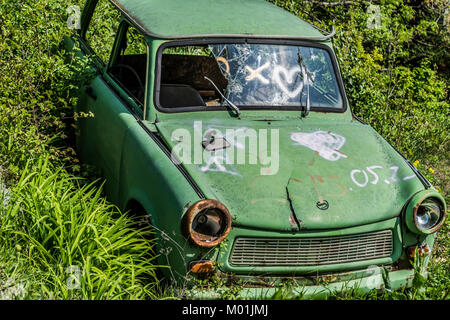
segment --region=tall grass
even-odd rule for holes
[[[25,168],[16,185],[11,188],[10,199],[6,204],[0,201],[0,267],[3,274],[3,286],[7,281],[17,283],[21,276],[29,279],[23,281],[19,298],[27,297],[35,298],[36,294],[45,299],[136,299],[155,298],[156,279],[154,262],[155,256],[152,251],[152,243],[149,229],[134,229],[136,221],[120,212],[101,197],[101,189],[69,175],[62,169],[55,168],[46,160],[40,159],[34,167],[29,163]],[[11,269],[8,274],[2,269],[6,265],[16,265],[19,269]],[[30,287],[29,277],[35,278],[31,282],[34,287]],[[10,261],[4,261],[7,256]]]

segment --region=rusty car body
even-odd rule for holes
[[[414,273],[410,260],[413,254],[430,254],[438,230],[445,220],[446,206],[443,198],[414,166],[367,124],[355,117],[348,102],[329,34],[325,34],[299,18],[263,0],[197,1],[167,0],[87,0],[81,18],[81,28],[77,34],[64,40],[67,50],[94,60],[96,77],[81,91],[76,112],[95,115],[78,119],[79,138],[77,142],[82,160],[100,167],[104,176],[106,195],[123,210],[147,214],[157,236],[157,251],[164,275],[180,284],[195,283],[195,279],[212,277],[240,283],[238,296],[253,297],[273,294],[285,279],[291,279],[295,292],[318,297],[335,290],[356,287],[363,290],[411,286]],[[191,292],[192,297],[208,298],[220,296],[216,287]],[[241,161],[230,159],[240,151]]]

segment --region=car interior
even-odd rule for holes
[[[202,107],[220,105],[220,96],[215,89],[211,82],[205,79],[205,76],[212,80],[220,91],[223,93],[227,86],[228,82],[220,70],[218,63],[214,57],[203,55],[169,54],[163,53],[161,62],[159,100],[159,105],[164,108]],[[116,60],[110,67],[109,71],[140,103],[144,104],[146,73],[147,54],[127,54],[130,40],[130,36],[127,31],[127,36],[123,38],[119,55]]]
[[[223,93],[227,86],[228,82],[221,72],[217,62],[212,56],[173,54],[162,54],[162,60],[161,70],[160,105],[164,108],[171,108],[219,105],[219,96],[211,82],[205,79],[205,76],[212,80],[218,88]]]

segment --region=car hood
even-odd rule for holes
[[[392,218],[398,215],[409,198],[424,187],[412,169],[398,153],[379,135],[371,127],[352,120],[328,120],[308,118],[303,120],[273,121],[263,121],[214,119],[200,122],[192,120],[158,122],[157,128],[163,140],[182,163],[185,169],[208,198],[217,199],[226,205],[232,215],[234,225],[252,228],[285,231],[343,228],[367,224]],[[213,146],[220,148],[210,152],[202,146],[202,141],[211,141],[214,136]],[[221,144],[227,147],[220,149]],[[224,142],[220,137],[226,137]]]

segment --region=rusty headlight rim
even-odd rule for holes
[[[405,218],[408,229],[413,232],[417,234],[423,234],[427,235],[432,234],[438,231],[444,224],[446,217],[446,208],[445,201],[441,194],[433,190],[429,190],[422,192],[420,192],[413,196],[408,205],[406,209],[406,213]],[[428,229],[424,229],[417,225],[417,214],[422,204],[427,201],[432,201],[439,207],[440,211],[440,216],[438,222]]]
[[[198,246],[210,248],[215,246],[222,242],[228,235],[230,231],[232,222],[231,216],[227,208],[220,201],[209,199],[201,200],[191,206],[183,217],[181,225],[183,235],[190,241]],[[194,223],[198,221],[200,215],[204,215],[209,211],[213,211],[216,216],[221,215],[220,220],[220,234],[216,236],[211,235],[211,239],[204,239],[208,236],[197,232],[193,227]]]

